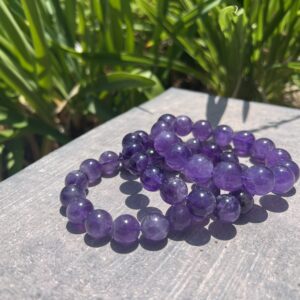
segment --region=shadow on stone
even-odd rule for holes
[[[236,225],[244,225],[248,223],[261,223],[267,220],[268,216],[268,213],[265,208],[256,204],[255,203],[251,211],[244,215],[240,215],[242,216],[235,222],[233,223]]]
[[[228,102],[228,98],[222,97],[218,97],[213,95],[209,95],[208,98],[206,110],[206,118],[210,120],[210,121],[214,128],[215,127],[218,125],[222,117],[225,112]]]
[[[138,194],[142,189],[142,185],[138,182],[134,181],[126,181],[120,185],[120,190],[123,194],[130,195]]]
[[[291,197],[295,195],[296,193],[296,189],[294,186],[292,189],[285,194],[281,195],[284,197]]]
[[[185,237],[185,241],[189,244],[195,246],[202,246],[206,244],[210,241],[211,237],[210,231],[205,228],[206,227],[199,226],[193,226],[191,233],[189,234]]]
[[[138,241],[134,243],[128,245],[124,245],[116,242],[117,241],[111,240],[110,245],[113,251],[114,251],[121,254],[126,254],[132,252],[136,250],[139,244]]]
[[[217,239],[222,240],[229,240],[235,237],[237,232],[235,226],[232,224],[223,223],[218,221],[211,222],[208,228],[210,234]]]
[[[61,206],[59,211],[62,216],[66,217],[66,207],[62,206]]]
[[[142,236],[139,241],[141,246],[145,249],[151,251],[158,251],[162,249],[166,246],[168,242],[168,238],[165,239],[161,241],[156,241],[158,242],[151,241],[146,239]]]
[[[66,227],[66,228],[70,233],[75,234],[81,234],[85,233],[85,229],[84,224],[76,224],[69,222],[67,222]]]
[[[101,239],[98,240],[93,238],[87,234],[85,234],[84,239],[84,241],[88,246],[96,248],[104,246],[110,242],[111,238],[109,237],[108,237]]]
[[[131,195],[126,198],[125,203],[129,208],[134,209],[142,209],[148,206],[149,202],[150,202],[149,198],[145,195],[141,194],[134,194],[136,195]]]
[[[123,169],[122,169],[120,173],[120,177],[125,180],[131,181],[137,179],[138,177],[139,176],[133,175],[127,171]]]
[[[137,218],[140,222],[146,215],[154,213],[163,214],[161,210],[155,207],[146,207],[138,211],[137,216]]]
[[[286,211],[289,207],[288,202],[284,199],[281,197],[277,195],[267,195],[260,198],[260,203],[262,207],[269,211],[278,213]]]

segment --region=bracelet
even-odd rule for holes
[[[247,213],[253,208],[255,195],[263,196],[271,192],[279,195],[283,195],[290,191],[299,177],[299,168],[285,149],[276,148],[272,140],[265,138],[255,139],[254,135],[249,131],[234,132],[230,126],[220,125],[213,129],[209,121],[201,120],[194,123],[188,116],[180,116],[176,117],[170,114],[165,114],[153,125],[149,134],[141,130],[125,135],[122,141],[122,151],[119,155],[111,151],[103,152],[99,159],[88,159],[82,162],[79,169],[71,172],[65,177],[65,186],[59,195],[62,206],[66,208],[66,215],[71,223],[82,225],[89,236],[96,240],[110,237],[118,243],[128,245],[137,242],[141,233],[145,239],[156,242],[166,239],[170,231],[178,232],[187,230],[194,220],[202,221],[210,217],[214,218],[222,222],[233,223],[242,215]],[[100,209],[94,209],[93,204],[86,199],[88,188],[100,182],[102,176],[111,177],[117,175],[121,168],[139,177],[144,188],[149,191],[160,191],[161,199],[171,205],[165,215],[158,213],[152,213],[144,216],[140,223],[134,216],[127,214],[121,215],[114,220],[107,211]],[[239,158],[250,157],[251,167],[239,162]],[[193,137],[184,142],[181,138],[191,133]],[[188,183],[192,183],[190,193],[188,189]]]

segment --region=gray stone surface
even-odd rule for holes
[[[220,226],[212,224],[203,228],[197,228],[180,241],[169,239],[166,245],[155,248],[143,243],[130,253],[124,253],[111,242],[99,247],[91,247],[84,240],[84,234],[73,234],[66,230],[66,220],[59,212],[60,206],[58,198],[66,172],[76,169],[83,158],[96,157],[106,149],[120,151],[121,138],[125,133],[138,129],[149,130],[151,125],[162,113],[187,114],[194,120],[208,118],[213,124],[227,123],[236,129],[252,129],[258,137],[266,136],[272,138],[278,146],[287,149],[296,161],[300,162],[300,110],[234,100],[220,99],[206,94],[170,89],[156,99],[130,111],[91,131],[42,159],[0,184],[0,225],[1,235],[0,268],[0,299],[228,299],[300,299],[300,208],[299,193],[285,199],[272,196],[256,199],[257,204],[252,214],[239,225],[231,226]],[[104,179],[100,185],[91,189],[89,197],[98,208],[108,209],[114,217],[122,213],[143,214],[150,207],[157,207],[165,212],[166,207],[157,193],[149,193],[142,190],[138,182],[129,181],[118,176],[112,179]]]

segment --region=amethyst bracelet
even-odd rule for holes
[[[248,131],[234,132],[228,125],[220,125],[213,129],[209,121],[200,120],[194,123],[188,116],[175,117],[169,113],[161,116],[151,129],[150,134],[140,130],[126,135],[122,141],[122,152],[118,155],[111,151],[104,152],[98,160],[90,159],[83,161],[78,170],[70,172],[65,178],[65,186],[61,192],[60,197],[62,206],[66,208],[66,215],[71,223],[83,226],[88,235],[97,240],[105,238],[111,238],[120,244],[127,245],[137,242],[141,233],[144,238],[151,241],[160,241],[166,239],[170,231],[180,232],[188,229],[192,223],[206,220],[211,217],[225,223],[234,223],[241,215],[246,214],[253,208],[255,195],[261,196],[271,193],[283,195],[290,191],[299,177],[299,168],[287,151],[276,147],[272,141],[266,138],[255,139],[254,135]],[[133,216],[128,214],[121,215],[114,220],[107,211],[100,209],[95,209],[90,201],[86,199],[87,193],[87,188],[100,182],[102,176],[109,177],[117,175],[121,168],[139,177],[144,188],[149,191],[160,191],[161,199],[171,205],[165,215],[158,213],[147,214],[140,222]],[[249,167],[239,161],[248,157],[253,164]],[[193,138],[183,141],[182,137],[189,135],[192,132]],[[188,184],[192,184],[190,193]]]

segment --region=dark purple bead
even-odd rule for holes
[[[144,145],[141,143],[134,143],[123,147],[122,151],[122,155],[123,159],[129,159],[133,154],[143,152],[145,149]]]
[[[276,166],[271,168],[272,171],[274,175],[274,182],[275,180],[274,187],[272,191],[272,192],[279,195],[283,195],[291,190],[295,182],[295,177],[293,172],[288,168],[284,166]]]
[[[191,156],[192,154],[190,150],[186,146],[184,143],[177,143],[173,145],[172,145],[171,149],[165,154],[165,160],[167,165],[172,169],[177,171],[181,171],[185,166],[188,160]]]
[[[192,129],[192,132],[195,138],[199,139],[199,141],[204,141],[206,140],[212,135],[213,131],[212,127],[209,121],[204,120],[200,120],[200,121],[195,122]]]
[[[252,147],[250,151],[251,157],[254,161],[263,162],[265,161],[267,154],[275,148],[275,144],[270,139],[266,138],[262,138],[258,139],[254,142]]]
[[[285,160],[287,161],[281,161],[280,164],[281,165],[286,167],[292,171],[295,177],[295,183],[299,178],[299,167],[295,162],[290,160]]]
[[[197,188],[192,190],[188,196],[187,199],[187,206],[192,214],[199,217],[205,217],[209,215],[214,211],[216,204],[216,200],[215,196],[212,192],[205,188],[201,188],[199,187]]]
[[[122,146],[124,147],[128,146],[132,144],[141,144],[143,141],[142,137],[137,133],[129,133],[127,134],[126,134],[122,140]]]
[[[244,164],[241,163],[239,164],[242,170],[242,172],[243,172],[248,169],[248,166]]]
[[[240,132],[236,132],[233,137],[233,144],[235,148],[235,153],[239,156],[245,157],[250,155],[250,151],[255,141],[255,137],[254,136],[251,132],[247,131],[238,131]]]
[[[204,188],[209,190],[210,191],[216,196],[220,195],[220,189],[214,184],[213,180],[209,180],[209,181],[203,184],[194,184],[192,185],[192,189],[198,189],[198,188],[202,189]]]
[[[241,206],[241,214],[245,214],[247,213],[253,208],[254,204],[254,199],[252,195],[246,191],[242,190],[240,190],[238,191],[232,192],[231,195],[235,196],[239,202]]]
[[[178,116],[175,121],[174,126],[175,132],[180,136],[185,136],[189,134],[191,132],[193,124],[191,119],[187,116],[183,116],[185,115],[181,116]]]
[[[156,191],[160,189],[163,179],[163,174],[161,170],[157,167],[153,166],[150,166],[146,168],[146,169],[142,174],[140,178],[144,188],[149,191]]]
[[[163,115],[159,117],[158,121],[162,121],[166,123],[171,127],[173,127],[174,123],[176,119],[174,115],[170,114],[163,114]]]
[[[78,187],[80,189],[85,190],[88,186],[88,178],[86,175],[86,174],[79,170],[74,170],[76,171],[70,171],[72,172],[68,173],[65,179],[65,185],[74,185]]]
[[[178,142],[178,137],[172,132],[168,131],[164,131],[155,137],[154,142],[154,147],[157,152],[161,155],[164,155],[171,149],[172,145]]]
[[[111,151],[105,151],[100,155],[99,162],[101,166],[101,171],[103,176],[112,176],[116,175],[119,171],[120,167],[120,162],[119,157],[115,152]]]
[[[243,171],[243,175],[242,178],[245,189],[251,194],[254,195],[265,195],[269,193],[273,190],[274,186],[274,176],[272,172],[269,168],[262,166],[257,165],[255,166],[249,167],[247,170]]]
[[[206,155],[209,158],[213,161],[215,162],[219,160],[219,156],[221,155],[222,151],[220,147],[218,145],[211,141],[207,141],[203,143],[202,144],[202,154]]]
[[[214,213],[217,219],[223,222],[229,223],[233,223],[234,222],[239,218],[241,210],[241,207],[239,202],[237,198],[232,195],[223,194],[223,195],[218,196],[216,199],[217,203],[216,208]]]
[[[141,130],[137,130],[139,131],[135,131],[134,134],[137,134],[142,140],[143,145],[147,147],[151,145],[153,143],[151,143],[149,135],[145,131]]]
[[[98,181],[101,177],[101,166],[99,162],[97,160],[93,159],[88,159],[84,161],[83,161],[80,166],[80,170],[84,173],[85,173],[88,178],[90,186],[92,184],[93,184]]]
[[[127,170],[132,174],[134,175],[138,175],[142,173],[146,168],[148,165],[149,160],[147,155],[144,153],[136,153],[128,160],[128,164],[126,166]]]
[[[128,245],[126,244],[131,244],[138,241],[139,236],[140,232],[140,224],[136,218],[131,215],[127,214],[123,214],[125,215],[121,215],[114,220],[113,231],[113,238],[117,243]]]
[[[218,145],[222,147],[227,146],[232,140],[233,136],[233,132],[232,128],[226,125],[220,125],[216,127],[213,133],[215,142]]]
[[[185,204],[174,204],[176,205],[172,205],[168,210],[167,209],[166,216],[169,221],[171,230],[174,231],[183,231],[189,227],[191,225],[192,221],[192,216],[189,210]]]
[[[97,209],[89,213],[85,221],[85,227],[86,231],[92,238],[97,239],[102,239],[111,236],[112,232],[113,224],[113,220],[110,214],[106,211],[101,209]]]
[[[156,136],[160,134],[161,132],[166,131],[172,131],[172,128],[167,123],[162,121],[158,121],[152,126],[150,134],[151,139],[154,140]]]
[[[175,204],[180,203],[185,200],[188,194],[188,188],[186,184],[181,178],[177,177],[171,177],[164,180],[161,186],[160,191],[161,198],[166,202],[172,205]]]
[[[232,152],[231,151],[229,152],[222,152],[219,156],[219,160],[222,161],[231,162],[238,163],[239,161],[238,157]]]
[[[212,176],[213,167],[213,163],[206,157],[202,155],[198,154],[195,154],[189,159],[183,172],[186,177],[200,184],[209,181]]]
[[[161,241],[165,239],[168,235],[170,228],[170,224],[168,220],[165,216],[155,213],[154,213],[146,215],[142,220],[141,223],[141,230],[144,238],[153,241]]]
[[[78,187],[79,186],[72,185],[68,185],[63,188],[60,194],[60,199],[62,206],[67,207],[69,203],[76,199],[77,198],[81,198],[86,196],[85,190]]]
[[[155,150],[154,148],[148,148],[146,152],[147,155],[149,160],[149,165],[158,165],[163,162],[163,157],[158,154]]]
[[[88,200],[84,198],[77,198],[77,199],[69,203],[66,210],[66,215],[70,222],[72,223],[79,224],[83,224],[85,221],[89,213],[93,211],[93,207],[92,203]]]
[[[242,186],[242,170],[240,166],[236,163],[230,162],[221,162],[216,165],[216,166],[213,171],[213,180],[215,185],[222,190],[229,191],[234,191],[240,189]]]
[[[190,139],[185,143],[188,148],[189,148],[193,155],[194,154],[200,154],[201,152],[202,145],[200,141],[199,140],[195,138],[192,138]]]
[[[281,163],[280,162],[288,160],[291,160],[291,156],[290,155],[286,150],[280,148],[276,148],[272,150],[266,155],[266,157],[265,162],[267,167],[272,167],[277,165]]]

